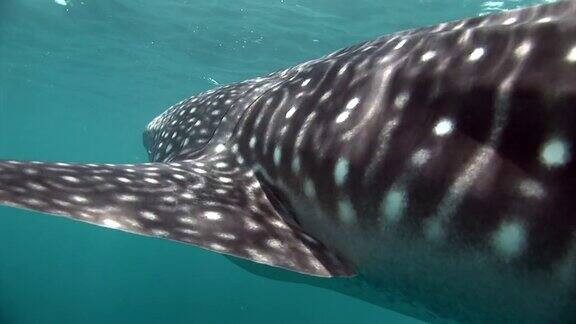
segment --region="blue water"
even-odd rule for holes
[[[391,32],[538,3],[546,1],[406,0],[212,0],[149,0],[75,0],[63,5],[51,0],[0,0],[0,159],[122,163],[146,161],[141,144],[141,132],[148,121],[173,103],[218,84],[230,83],[270,72],[321,56],[339,48]],[[298,284],[280,282],[256,276],[241,269],[219,255],[182,244],[141,237],[39,214],[0,207],[0,323],[218,323],[239,322],[264,323],[419,323],[413,319],[335,292]]]

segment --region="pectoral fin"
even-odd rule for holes
[[[222,157],[176,163],[153,163],[133,165],[113,165],[46,163],[7,161],[0,162],[0,204],[68,217],[88,223],[138,234],[163,238],[199,246],[209,250],[307,274],[327,277],[352,275],[353,271],[322,244],[302,231],[297,225],[285,220],[269,201],[252,172],[232,163],[232,159]]]

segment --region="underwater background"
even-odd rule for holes
[[[551,1],[535,0],[480,1],[476,0],[93,0],[0,0],[0,159],[38,160],[63,162],[126,163],[145,162],[146,155],[141,143],[144,126],[155,116],[176,102],[212,87],[262,75],[322,56],[340,48],[396,31]],[[41,214],[0,207],[0,323],[265,323],[422,323],[417,320],[333,291],[259,277],[240,268],[220,255],[187,245],[123,233]]]

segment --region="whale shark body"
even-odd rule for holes
[[[304,274],[297,279],[341,291],[431,322],[513,323],[575,322],[576,316],[576,163],[573,155],[576,143],[576,1],[560,2],[395,33],[262,77],[217,88],[177,103],[152,121],[145,130],[144,140],[151,162],[142,164],[83,164],[0,161],[0,204],[34,210],[128,232],[187,243],[230,256],[248,268],[253,266],[240,258]],[[349,289],[334,285],[353,282],[360,283]],[[376,291],[371,297],[361,296],[364,288]],[[308,276],[356,278],[320,280]]]

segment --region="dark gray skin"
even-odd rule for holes
[[[231,256],[238,265],[264,276],[309,284],[339,291],[430,322],[511,323],[575,322],[576,236],[576,206],[572,198],[576,188],[574,155],[576,131],[576,1],[563,1],[552,4],[396,33],[260,78],[215,89],[177,104],[150,123],[143,137],[152,163],[139,165],[82,165],[8,161],[0,163],[0,203],[55,214],[106,227],[188,243]],[[302,273],[292,275],[257,263]],[[312,276],[345,278],[322,279]]]

